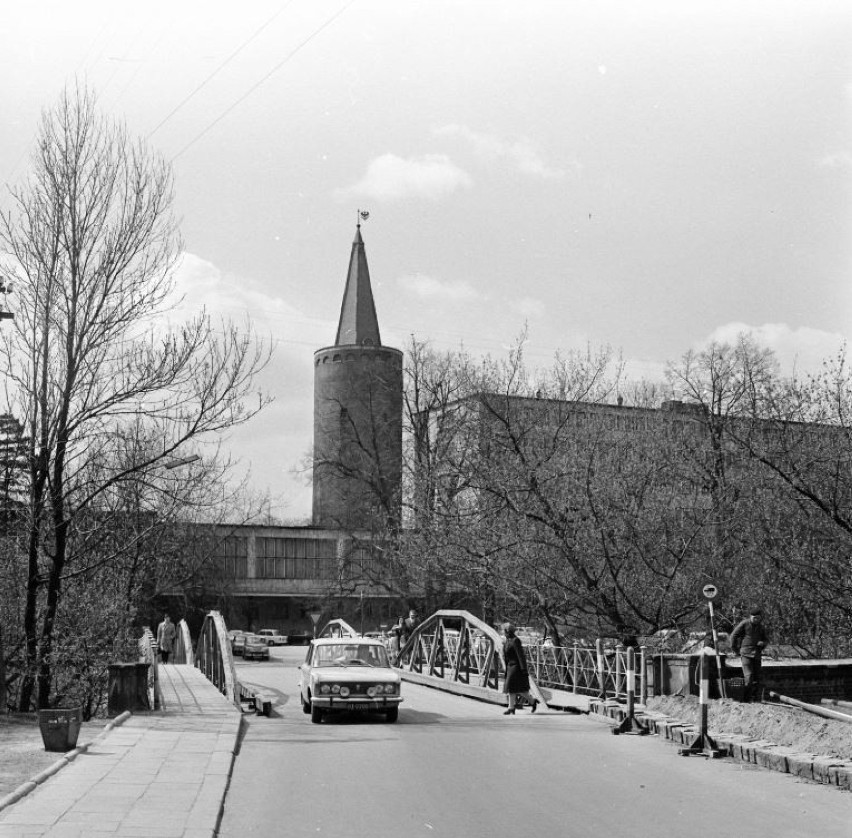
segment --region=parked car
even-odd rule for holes
[[[288,640],[286,635],[284,635],[276,629],[260,629],[257,633],[257,635],[264,639],[268,646],[287,645]]]
[[[364,637],[360,638],[318,638],[311,642],[304,662],[300,667],[300,696],[303,712],[311,715],[312,723],[320,723],[326,713],[338,712],[383,713],[387,722],[396,722],[401,701],[401,676],[390,665],[386,648],[380,640]]]
[[[245,645],[244,645],[243,656],[245,660],[269,660],[269,648],[266,639],[256,634],[244,634]]]
[[[231,639],[231,645],[233,656],[241,656],[244,652],[247,632],[235,632]]]

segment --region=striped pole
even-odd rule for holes
[[[649,733],[647,724],[635,718],[635,692],[636,686],[635,653],[633,647],[628,647],[627,652],[626,677],[626,715],[612,731],[613,734],[627,733],[637,735],[645,735]]]
[[[711,758],[726,756],[727,750],[718,748],[714,740],[709,736],[708,729],[709,670],[706,664],[706,647],[700,652],[699,669],[699,678],[700,682],[699,695],[700,724],[698,732],[690,744],[679,750],[679,755],[686,756],[695,754]]]

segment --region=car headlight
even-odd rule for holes
[[[331,690],[330,685],[328,684],[322,684],[320,687],[320,693],[323,694],[328,694]]]
[[[345,686],[341,686],[339,689],[340,695],[342,697],[348,697],[350,694],[350,690],[349,688]]]
[[[339,684],[334,684],[331,689],[332,693],[335,694],[339,694],[341,689]]]
[[[377,686],[372,686],[367,688],[367,695],[372,698],[377,694],[381,694],[382,690],[381,685]]]

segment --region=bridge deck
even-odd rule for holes
[[[203,715],[217,715],[234,713],[235,705],[231,702],[195,667],[187,664],[158,664],[158,675],[162,712],[168,715],[184,714]]]

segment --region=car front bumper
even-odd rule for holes
[[[334,710],[356,712],[383,712],[398,706],[403,700],[401,696],[384,696],[380,698],[372,698],[365,696],[351,696],[344,698],[334,695],[328,696],[316,695],[311,698],[312,704],[324,710]]]

